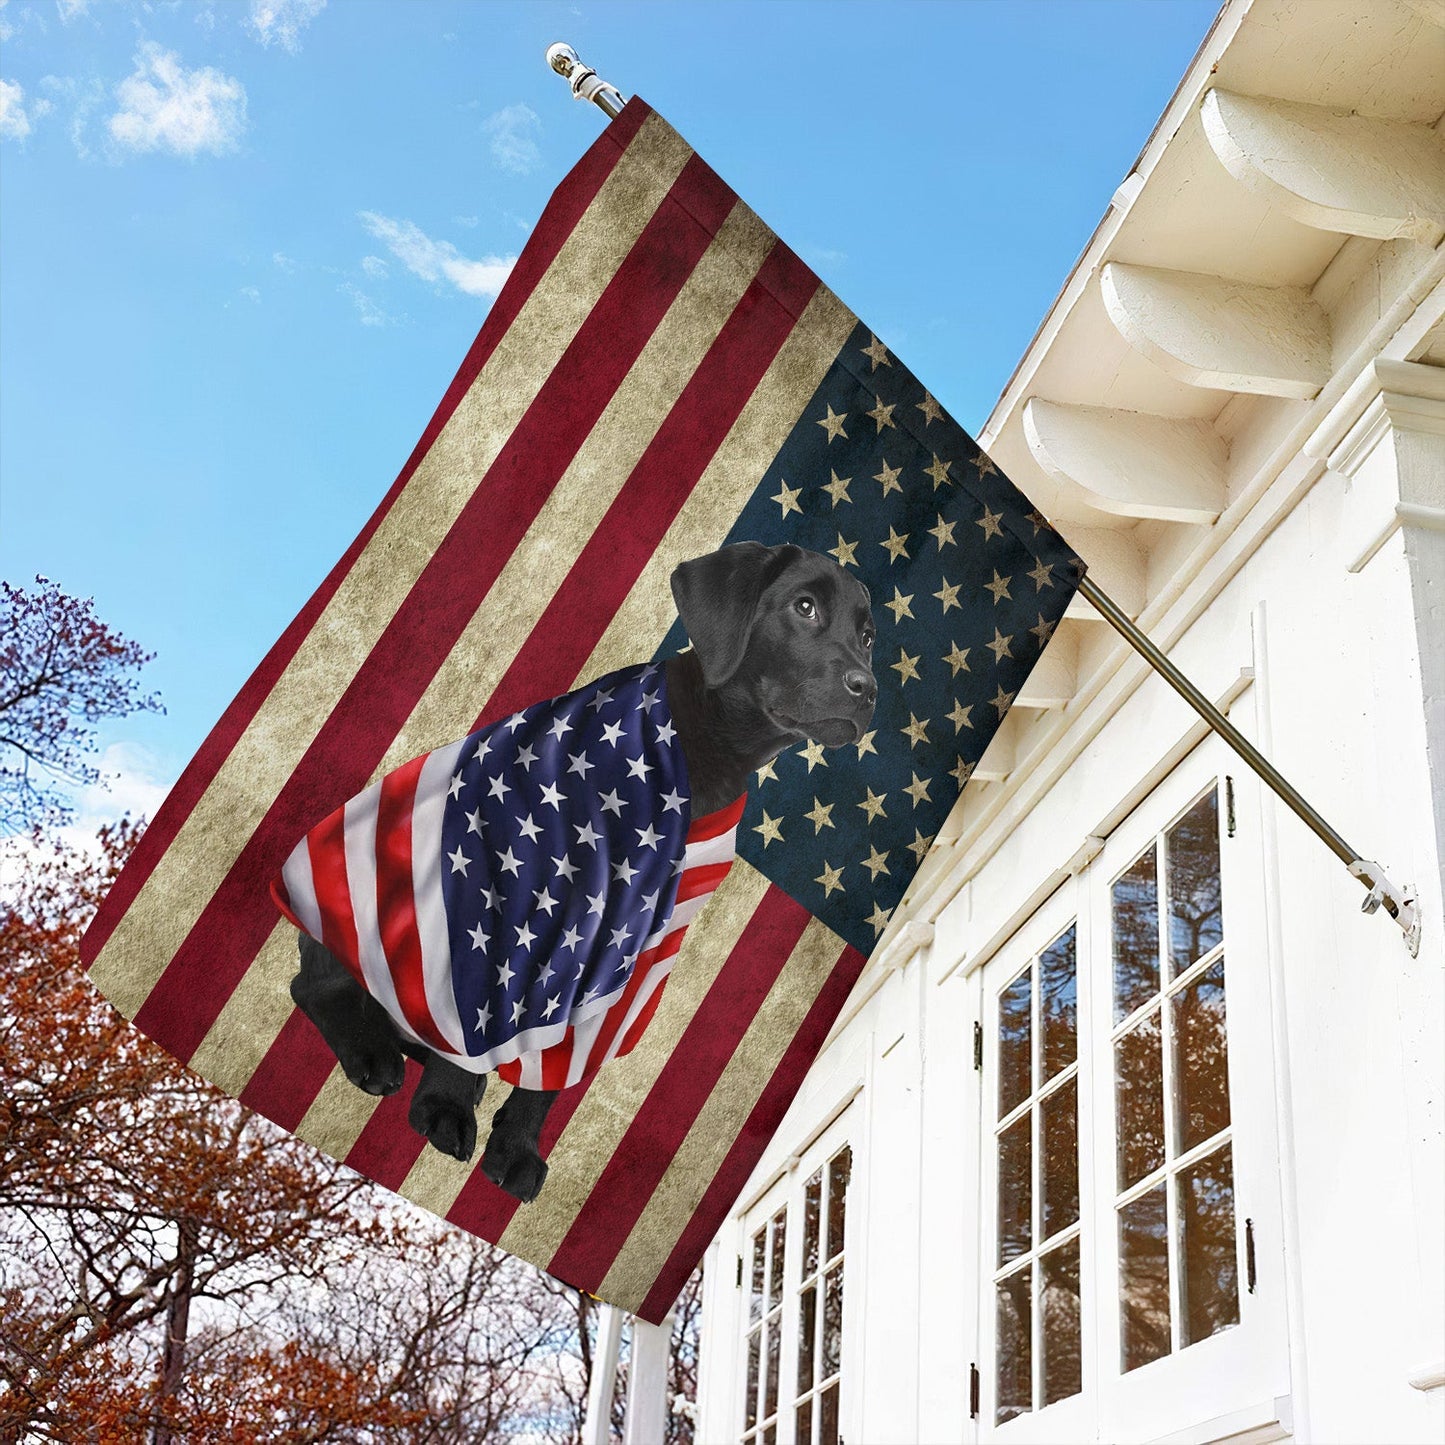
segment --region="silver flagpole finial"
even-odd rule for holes
[[[598,77],[596,71],[583,64],[572,47],[564,43],[556,43],[547,48],[546,57],[552,69],[568,80],[575,98],[582,100],[591,100],[599,106],[609,118],[616,118],[626,102],[616,88]]]

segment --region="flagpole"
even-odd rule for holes
[[[1378,863],[1365,859],[1353,849],[1228,719],[1086,574],[1078,591],[1150,665],[1340,859],[1368,891],[1362,910],[1370,914],[1382,905],[1403,931],[1410,956],[1418,956],[1420,929],[1419,909],[1409,889],[1394,885]]]
[[[1411,956],[1418,956],[1421,923],[1417,904],[1410,889],[1393,884],[1379,864],[1365,859],[1347,843],[1302,796],[1099,587],[1086,574],[1078,591],[1124,638],[1284,802],[1300,817],[1368,890],[1362,909],[1371,914],[1382,905],[1402,930]],[[547,62],[557,73],[567,79],[576,98],[595,102],[611,119],[619,114],[625,101],[617,89],[601,79],[593,69],[583,64],[571,46],[558,42],[547,49]]]

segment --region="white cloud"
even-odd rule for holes
[[[480,218],[474,215],[468,216],[459,215],[452,218],[453,223],[468,228],[475,228],[479,223]]]
[[[272,259],[275,266],[284,273],[293,274],[298,268],[298,263],[292,258],[278,250],[273,253]]]
[[[240,295],[255,304],[259,304],[261,300],[261,293],[257,287],[251,286],[240,288]]]
[[[29,135],[32,128],[30,119],[24,104],[24,90],[20,84],[0,79],[0,139],[22,140]]]
[[[493,158],[503,169],[524,174],[534,169],[541,159],[540,150],[535,139],[542,131],[540,118],[529,106],[519,103],[495,112],[483,124],[482,129],[491,139],[491,151]]]
[[[121,147],[138,151],[164,150],[192,157],[203,151],[219,154],[235,149],[246,126],[246,94],[241,82],[210,67],[186,71],[177,55],[148,42],[136,57],[136,71],[116,88],[121,107],[108,121],[110,135]]]
[[[88,11],[90,0],[56,0],[56,7],[62,23],[67,24],[73,19],[85,15]]]
[[[382,258],[372,255],[368,255],[362,259],[361,265],[366,274],[373,279],[385,279],[388,274],[388,268],[386,263]]]
[[[395,256],[413,273],[431,282],[446,280],[466,294],[494,299],[500,290],[516,261],[516,257],[487,257],[477,260],[466,259],[448,242],[439,242],[428,237],[413,222],[393,219],[371,212],[360,212],[360,218],[372,235],[384,242]]]
[[[348,295],[356,308],[363,325],[378,327],[390,324],[394,319],[383,310],[371,297],[349,282],[344,282],[337,288],[344,294]]]
[[[292,53],[299,50],[301,33],[325,6],[327,0],[250,0],[249,24],[262,44],[268,46],[274,41]]]

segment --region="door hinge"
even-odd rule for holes
[[[743,1276],[743,1260],[740,1254],[737,1257],[735,1288],[741,1288]]]
[[[981,1071],[983,1067],[983,1031],[981,1022],[975,1021],[973,1027],[973,1043],[974,1065],[975,1069]]]
[[[969,1396],[970,1400],[970,1418],[977,1419],[980,1409],[980,1374],[976,1363],[970,1363],[970,1372]]]
[[[1232,776],[1226,775],[1225,780],[1225,791],[1227,836],[1231,838],[1235,836],[1236,824],[1234,785]]]
[[[1246,1260],[1247,1288],[1249,1293],[1253,1294],[1256,1289],[1257,1280],[1254,1232],[1253,1220],[1248,1217],[1245,1222],[1246,1228]]]

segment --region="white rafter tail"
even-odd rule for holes
[[[1226,445],[1208,421],[1173,419],[1133,411],[1059,404],[1035,397],[1025,404],[1022,427],[1032,455],[1043,470],[1084,490],[1095,509],[1115,515],[1196,524],[1211,524],[1224,508]]]
[[[1368,891],[1361,910],[1367,914],[1376,912],[1382,905],[1404,933],[1406,947],[1413,958],[1418,956],[1421,931],[1421,918],[1413,889],[1408,884],[1402,887],[1394,884],[1378,863],[1363,859],[1357,859],[1348,865],[1348,871],[1363,883]]]
[[[1062,707],[1072,700],[1077,690],[1078,625],[1066,619],[1057,627],[1014,700],[1014,706],[1035,709],[1052,709]]]
[[[1101,293],[1109,318],[1127,342],[1170,376],[1193,386],[1301,399],[1313,398],[1331,374],[1330,334],[1326,313],[1303,288],[1265,286],[1212,275],[1182,272],[1111,262],[1101,272]]]
[[[1017,763],[1017,733],[1019,726],[1019,714],[1010,710],[994,734],[973,772],[972,778],[984,782],[1001,782],[1007,779]]]
[[[1103,527],[1088,527],[1060,522],[1058,529],[1070,546],[1083,560],[1097,583],[1130,618],[1137,617],[1143,609],[1146,599],[1144,560],[1138,548],[1127,533]],[[1065,620],[1090,621],[1101,620],[1096,609],[1077,593],[1070,600],[1064,614]]]
[[[1201,125],[1216,155],[1234,178],[1298,221],[1315,228],[1384,240],[1405,237],[1434,247],[1445,234],[1445,140],[1429,126],[1377,118],[1319,106],[1239,95],[1217,89],[1207,92],[1201,106]]]

